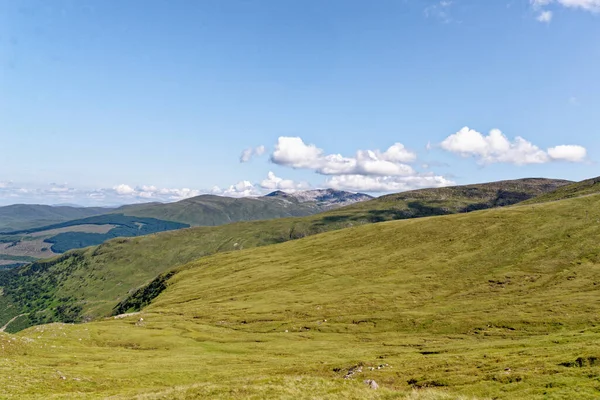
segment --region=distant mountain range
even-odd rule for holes
[[[0,207],[0,232],[3,232],[27,229],[83,218],[107,213],[113,210],[110,208],[92,207],[54,206],[44,205],[17,204]]]
[[[41,205],[17,205],[0,208],[0,227],[4,227],[0,232],[0,266],[11,267],[40,258],[45,258],[73,249],[97,245],[115,237],[131,237],[195,226],[214,226],[241,221],[265,220],[278,218],[307,216],[358,202],[373,199],[368,195],[327,189],[306,191],[289,194],[278,191],[262,197],[233,198],[210,195],[204,195],[172,203],[148,203],[123,206],[115,209],[101,208],[57,207]]]
[[[374,197],[361,193],[352,193],[331,189],[323,189],[319,190],[300,191],[292,193],[288,193],[281,191],[275,191],[263,197],[268,198],[272,198],[293,199],[300,203],[305,203],[314,202],[317,206],[326,210],[344,206],[372,199]]]
[[[290,241],[334,230],[353,227],[353,232],[362,232],[358,226],[384,221],[464,213],[464,217],[423,222],[432,229],[422,233],[409,227],[422,226],[418,221],[404,225],[399,225],[394,237],[386,246],[388,250],[396,249],[406,240],[405,235],[419,234],[426,243],[430,234],[443,237],[436,231],[436,222],[479,220],[472,228],[487,220],[484,213],[471,217],[467,215],[474,211],[517,204],[552,193],[548,201],[563,197],[566,190],[569,197],[600,192],[600,186],[588,183],[572,184],[568,181],[547,179],[522,179],[482,184],[419,190],[380,197],[310,216],[233,223],[214,227],[208,226],[174,230],[141,237],[111,240],[99,246],[73,251],[49,260],[41,260],[32,264],[0,272],[0,284],[6,296],[0,298],[0,326],[21,314],[27,314],[10,325],[10,331],[16,331],[31,325],[53,321],[72,322],[105,316],[113,312],[125,312],[144,304],[163,288],[169,270],[210,254],[235,251]],[[117,214],[106,214],[86,219],[87,224],[73,225],[68,229],[90,229],[94,226],[98,229],[120,224],[116,229],[129,230],[130,235],[145,234],[153,226],[171,229],[172,225],[162,225],[158,219],[151,220]],[[327,191],[319,193],[290,195],[276,192],[264,198],[252,199],[252,204],[302,204],[301,200],[311,199],[304,205],[325,202],[320,207],[327,207],[328,195]],[[239,205],[248,203],[242,199],[213,198],[216,196],[201,196],[197,198],[175,203],[187,207],[190,214],[201,215],[197,210],[204,210],[213,202]],[[368,235],[357,236],[353,245],[360,246],[378,239],[380,231],[392,225],[386,224],[378,228],[373,228]],[[303,242],[306,249],[316,248],[325,243],[316,237]],[[40,240],[40,236],[24,239],[6,250],[10,252],[16,247]],[[345,254],[341,252],[334,255],[316,253],[320,257],[331,257],[332,262]],[[151,210],[173,210],[165,205],[153,204]],[[508,211],[492,215],[520,215],[520,210]],[[462,233],[470,237],[479,237],[470,227]],[[147,226],[142,233],[136,231],[135,226]],[[387,253],[381,253],[377,260],[386,260]],[[90,225],[95,219],[105,225]],[[359,264],[369,268],[371,260]],[[531,211],[531,206],[521,208],[526,212]],[[44,235],[43,231],[29,235]],[[435,245],[448,245],[445,241]]]
[[[545,201],[598,192],[598,179],[578,183],[562,180],[531,178],[482,184],[417,190],[373,198],[369,195],[328,189],[286,193],[278,190],[262,197],[233,198],[211,195],[203,195],[172,203],[151,203],[128,205],[113,209],[105,208],[58,207],[35,205],[16,205],[0,208],[0,227],[4,227],[4,232],[0,233],[0,268],[6,269],[63,253],[69,250],[97,245],[118,237],[133,237],[197,226],[213,227],[236,222],[315,216],[308,224],[295,224],[285,239],[296,238],[328,230],[375,222],[468,212],[525,202]],[[10,231],[6,228],[18,228]]]
[[[295,192],[291,194],[279,191],[260,197],[233,198],[211,195],[203,195],[173,203],[155,203],[135,205],[128,205],[117,209],[112,212],[128,216],[147,217],[189,224],[193,226],[216,226],[232,222],[260,220],[289,217],[306,216],[355,203],[372,199],[374,197],[364,194],[358,194],[330,189]]]

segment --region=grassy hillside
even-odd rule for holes
[[[96,215],[104,214],[111,211],[111,208],[89,207],[50,206],[44,205],[17,204],[8,206],[0,207],[0,232],[29,229],[58,223],[76,219],[84,218]]]
[[[417,190],[383,196],[370,201],[359,203],[326,213],[332,220],[343,221],[363,221],[376,222],[439,215],[446,215],[511,205],[551,192],[573,182],[562,180],[535,178],[441,188]]]
[[[156,203],[125,206],[115,211],[129,216],[148,217],[184,223],[196,226],[216,226],[239,221],[249,221],[312,215],[332,208],[330,204],[323,204],[313,201],[302,202],[291,196],[268,196],[252,198],[233,198],[210,195],[204,195],[172,203],[162,204]],[[349,195],[345,191],[338,193]],[[361,195],[366,199],[370,196]]]
[[[168,204],[152,203],[122,207],[110,214],[65,222],[44,227],[0,234],[0,255],[21,256],[45,258],[74,249],[99,244],[111,238],[136,236],[183,227],[172,221],[186,224],[208,226],[220,225],[236,221],[263,220],[293,216],[308,216],[350,202],[361,201],[369,196],[330,190],[286,194],[278,191],[262,198],[243,198],[239,199],[206,195]],[[386,196],[366,202],[360,202],[323,214],[320,222],[315,222],[315,231],[329,230],[331,226],[345,226],[390,220],[449,214],[512,204],[551,191],[569,182],[565,181],[542,179],[526,179],[447,188],[421,190]],[[98,226],[109,227],[108,231],[97,231]],[[87,226],[94,229],[81,229]],[[63,229],[60,233],[55,229]]]
[[[10,324],[8,330],[13,332],[31,325],[55,321],[70,322],[87,320],[110,314],[113,308],[139,287],[145,284],[162,272],[204,256],[219,252],[237,250],[283,242],[323,232],[390,219],[403,219],[465,211],[470,207],[479,208],[485,200],[490,204],[506,204],[507,193],[514,193],[510,199],[521,198],[555,187],[563,181],[539,180],[524,180],[450,188],[423,190],[388,196],[310,217],[239,223],[220,226],[189,229],[134,239],[120,239],[106,243],[100,247],[73,252],[57,259],[41,262],[11,271],[0,272],[0,287],[4,287],[6,306],[0,308],[0,326],[18,314],[28,314]]]
[[[525,204],[534,204],[560,200],[600,193],[600,177],[598,177],[562,186],[553,191],[529,200]]]
[[[0,384],[9,398],[45,397],[80,398],[246,398],[331,399],[396,398],[429,399],[455,398],[506,399],[597,399],[600,392],[600,302],[600,252],[597,244],[600,233],[600,195],[530,206],[520,206],[455,215],[373,224],[323,234],[271,246],[214,255],[181,267],[166,282],[166,289],[139,315],[73,326],[57,324],[35,327],[14,336],[0,335],[5,357],[0,358]],[[373,392],[362,381],[373,378],[382,388]]]

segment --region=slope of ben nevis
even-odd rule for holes
[[[182,399],[206,398],[359,399],[597,399],[600,393],[600,305],[598,301],[600,274],[600,196],[587,193],[580,197],[437,216],[358,225],[319,234],[255,248],[269,229],[289,230],[291,225],[320,226],[329,214],[302,218],[230,224],[214,228],[204,227],[129,239],[117,239],[95,248],[70,253],[57,260],[17,269],[22,277],[40,274],[39,287],[54,275],[56,285],[79,285],[84,292],[101,280],[123,273],[116,268],[100,269],[96,260],[104,258],[105,266],[119,254],[132,264],[147,253],[147,265],[163,262],[174,265],[135,295],[140,302],[125,314],[81,324],[56,323],[31,327],[16,334],[0,333],[0,385],[6,398],[47,398]],[[219,229],[233,229],[208,253],[221,252],[186,263],[183,242],[188,239],[188,247],[200,247],[217,240]],[[369,216],[367,202],[352,206]],[[169,253],[168,246],[181,242],[180,251]],[[50,276],[47,272],[64,262],[64,268]],[[4,287],[2,300],[16,295]],[[350,215],[335,209],[333,215]],[[80,271],[69,276],[69,268]],[[453,189],[465,193],[465,187]]]
[[[239,250],[278,243],[332,230],[389,220],[461,213],[479,209],[513,204],[553,190],[569,182],[549,179],[524,179],[512,181],[434,189],[426,189],[385,196],[312,216],[233,223],[215,227],[198,227],[133,238],[119,238],[99,246],[70,252],[60,257],[38,262],[0,273],[0,286],[5,294],[0,299],[0,326],[10,322],[5,329],[12,333],[32,325],[53,322],[82,322],[130,309],[132,302],[127,298],[141,288],[142,293],[146,290],[144,286],[158,275],[183,264],[213,253]],[[292,197],[276,191],[272,197]],[[195,204],[197,199],[185,203]]]

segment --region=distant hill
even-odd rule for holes
[[[292,194],[277,191],[265,196],[257,197],[234,198],[211,195],[203,195],[177,202],[164,204],[158,203],[153,203],[125,206],[115,210],[114,213],[121,213],[128,216],[147,217],[189,224],[193,226],[216,226],[234,222],[260,220],[311,215],[331,209],[372,199],[372,196],[328,189],[297,192]]]
[[[596,194],[600,193],[600,177],[594,178],[562,186],[553,191],[526,201],[524,204],[531,204],[562,200],[577,197]]]
[[[111,213],[59,222],[43,226],[28,226],[22,229],[0,233],[0,265],[5,269],[23,264],[35,259],[46,258],[71,250],[100,244],[107,240],[119,237],[131,237],[200,225],[212,226],[241,221],[264,220],[286,217],[311,215],[345,205],[371,199],[371,196],[327,189],[323,190],[306,191],[289,194],[274,192],[267,196],[255,198],[233,198],[209,195],[200,196],[173,203],[149,203],[124,206],[114,210],[101,208],[93,210]],[[66,207],[34,206],[34,210],[41,209],[49,211],[64,210]]]
[[[563,180],[536,178],[518,179],[488,183],[449,187],[417,190],[382,196],[372,200],[355,204],[325,213],[323,216],[331,221],[345,222],[380,222],[384,221],[460,213],[512,205],[552,192],[574,182]]]
[[[20,323],[22,327],[43,322],[58,321],[69,322],[106,315],[134,289],[169,269],[207,255],[279,243],[334,230],[393,219],[407,219],[427,216],[451,214],[513,204],[519,201],[554,189],[569,182],[545,179],[526,179],[446,188],[420,190],[381,197],[312,216],[241,222],[214,227],[200,227],[129,239],[124,238],[110,241],[98,247],[75,251],[53,260],[42,261],[0,274],[0,279],[4,279],[5,293],[9,294],[13,306],[3,313],[0,303],[0,323],[14,316],[16,311],[28,312],[36,310]],[[66,299],[67,308],[55,309],[59,299]],[[38,300],[31,303],[32,292]],[[273,197],[286,195],[277,192]]]
[[[373,197],[362,193],[353,193],[331,189],[322,189],[318,190],[301,191],[292,193],[288,193],[281,191],[275,191],[263,197],[270,198],[294,199],[301,203],[306,203],[313,202],[319,207],[324,210],[336,208],[373,199]]]
[[[0,207],[0,232],[14,231],[45,226],[71,220],[84,218],[107,213],[111,211],[111,208],[93,207],[52,206],[44,205],[16,204],[14,205]]]

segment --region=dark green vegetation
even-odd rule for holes
[[[130,294],[162,273],[180,265],[211,254],[279,243],[328,231],[390,219],[402,219],[463,212],[486,205],[505,205],[552,189],[566,182],[542,179],[529,179],[460,187],[422,190],[387,196],[313,216],[229,224],[218,227],[202,227],[131,239],[117,239],[98,247],[68,253],[63,257],[0,273],[0,287],[4,287],[5,297],[13,306],[0,311],[0,325],[16,315],[27,313],[18,323],[9,325],[8,330],[13,332],[22,327],[53,321],[83,321],[111,314],[114,308]],[[68,306],[67,319],[59,306]]]
[[[327,190],[324,195],[310,200],[298,198],[293,195],[287,195],[282,192],[275,192],[267,196],[252,198],[233,198],[210,195],[204,195],[172,203],[163,204],[155,203],[125,206],[115,211],[129,216],[148,217],[184,223],[196,226],[216,226],[234,222],[261,220],[312,215],[321,212],[338,207],[348,202],[357,202],[366,200],[372,197],[362,194],[354,194],[341,191]],[[307,193],[312,193],[320,191],[308,191]]]
[[[50,229],[89,224],[96,225],[117,225],[106,234],[78,232],[65,232],[49,238],[44,241],[53,244],[51,248],[55,253],[62,253],[72,249],[87,247],[101,244],[107,240],[119,237],[131,237],[147,235],[154,233],[180,229],[189,227],[189,225],[176,222],[159,220],[154,218],[131,217],[119,214],[97,216],[56,225]]]
[[[442,399],[465,398],[492,399],[597,399],[600,394],[600,302],[600,222],[600,194],[544,204],[508,207],[460,214],[356,226],[275,245],[212,255],[180,267],[148,290],[161,292],[139,315],[76,325],[56,324],[31,328],[14,336],[0,334],[0,385],[8,397],[113,398],[165,399],[222,398]],[[149,247],[151,237],[127,239],[130,260],[140,257],[136,250],[143,247],[150,258],[162,247]],[[115,254],[103,252],[126,244],[113,241],[96,249],[98,258]],[[374,378],[382,388],[373,392],[362,381]],[[171,238],[196,229],[152,236]],[[134,296],[142,304],[148,302],[143,290]],[[210,228],[199,228],[205,231],[207,243],[212,234]],[[91,264],[86,272],[99,273]],[[256,224],[244,223],[247,230]]]
[[[7,242],[14,242],[16,246],[20,241],[32,239],[31,234],[42,234],[37,236],[43,238],[43,242],[48,243],[52,252],[56,254],[64,253],[69,250],[98,245],[110,239],[121,237],[132,237],[185,228],[189,225],[176,222],[159,220],[153,218],[135,217],[126,216],[122,214],[107,214],[54,224],[49,226],[33,228],[19,231],[8,232],[4,235],[0,235],[0,241]],[[114,226],[104,233],[83,232],[77,231],[56,233],[52,231],[63,230],[67,228],[78,227],[87,225]]]
[[[9,269],[24,265],[35,261],[35,258],[26,256],[21,256],[1,255],[0,253],[0,270],[5,269]]]
[[[578,197],[600,193],[600,177],[590,179],[568,185],[563,186],[554,191],[545,194],[527,201],[525,204],[533,204]]]
[[[93,207],[89,208],[81,207],[57,206],[37,205],[18,204],[8,206],[0,207],[0,232],[4,232],[27,229],[49,225],[75,219],[79,219],[110,212],[111,208],[105,208]]]

